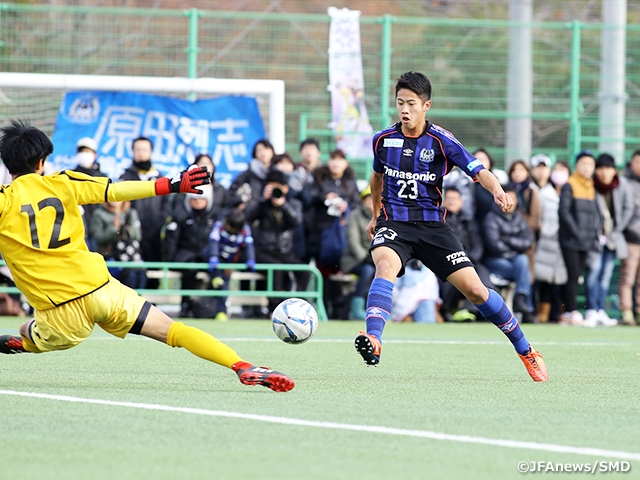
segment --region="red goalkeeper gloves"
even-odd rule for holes
[[[201,185],[206,185],[210,183],[210,179],[208,171],[206,167],[200,167],[192,164],[188,169],[183,171],[177,176],[172,179],[165,177],[160,178],[156,180],[155,185],[156,195],[166,195],[172,193],[186,193],[201,194],[203,192],[194,188]]]

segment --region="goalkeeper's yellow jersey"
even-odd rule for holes
[[[0,187],[0,251],[12,274],[16,285],[35,309],[52,308],[88,294],[105,285],[109,280],[109,273],[104,260],[100,254],[89,251],[86,245],[84,224],[79,204],[97,204],[107,201],[124,200],[131,196],[140,198],[141,187],[145,189],[143,196],[155,195],[151,182],[122,182],[121,195],[117,194],[116,184],[110,185],[110,179],[103,177],[92,177],[75,171],[65,171],[44,177],[35,173],[18,176],[11,184]],[[138,183],[137,195],[122,195],[126,189],[125,183]]]

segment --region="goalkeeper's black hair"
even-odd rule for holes
[[[429,79],[424,74],[419,72],[410,71],[404,73],[398,78],[395,89],[396,98],[400,89],[406,89],[412,91],[422,99],[423,103],[431,99],[432,88]]]
[[[24,174],[35,173],[39,160],[45,160],[53,151],[53,144],[46,134],[39,129],[30,125],[29,120],[11,120],[10,125],[0,128],[0,157],[11,175],[19,176]]]
[[[236,232],[240,232],[243,228],[246,222],[246,218],[245,213],[239,209],[235,209],[229,212],[225,218],[225,224]]]

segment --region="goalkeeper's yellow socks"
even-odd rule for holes
[[[173,322],[169,329],[167,337],[167,344],[173,347],[181,347],[202,358],[226,367],[231,368],[236,363],[243,362],[242,358],[231,348],[213,336],[201,330],[194,327],[188,326],[181,322]]]

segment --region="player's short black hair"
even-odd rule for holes
[[[265,179],[265,183],[277,183],[281,185],[288,185],[287,177],[285,173],[277,169],[270,169],[267,174]]]
[[[398,78],[395,89],[396,97],[400,89],[407,89],[412,91],[421,98],[423,102],[431,99],[432,88],[429,80],[424,74],[419,72],[410,71],[404,73]]]
[[[53,152],[53,144],[46,134],[39,129],[30,125],[29,120],[11,120],[10,125],[0,128],[0,157],[8,169],[9,173],[16,176],[35,172],[39,161],[44,160]]]
[[[307,138],[300,143],[299,150],[300,152],[306,145],[311,145],[315,146],[318,150],[320,150],[320,146],[318,141],[314,138]]]
[[[145,141],[149,142],[149,143],[153,152],[154,145],[152,141],[152,140],[147,137],[143,136],[139,136],[133,140],[131,146],[132,150],[133,150],[135,143],[139,141]]]
[[[225,218],[225,223],[236,232],[241,231],[246,221],[246,215],[242,210],[238,209],[234,209],[227,214]]]
[[[255,144],[252,151],[252,158],[256,158],[256,154],[257,146],[260,145],[264,146],[264,147],[272,150],[272,152],[275,152],[274,148],[272,144],[269,140],[265,139],[259,139]]]

